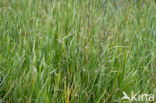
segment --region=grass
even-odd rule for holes
[[[76,0],[0,0],[0,79],[0,99],[2,103],[122,103],[123,91],[129,94],[133,91],[141,93],[156,94],[156,44],[156,4],[155,0]]]

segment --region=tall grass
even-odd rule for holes
[[[0,100],[4,103],[121,103],[122,101],[123,91],[130,95],[131,91],[142,93],[156,94],[156,33],[156,5],[155,0],[74,0],[0,0]]]

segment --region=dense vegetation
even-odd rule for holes
[[[156,33],[156,4],[155,0],[0,0],[0,102],[7,103],[109,103],[122,102],[123,91],[129,95],[132,91],[142,93],[156,94]]]

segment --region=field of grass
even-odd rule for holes
[[[139,93],[154,94],[156,97],[156,17],[156,0],[0,0],[0,103],[122,103],[122,97],[124,92],[130,95],[132,91]]]

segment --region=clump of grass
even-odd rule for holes
[[[156,55],[156,14],[155,16],[156,6],[154,0],[146,0],[142,1],[136,0],[127,1],[123,0],[114,1],[110,0],[44,0],[1,0],[0,3],[0,74],[2,74],[0,81],[0,101],[6,103],[86,103],[112,103],[118,101],[122,102],[121,100],[123,91],[129,93],[132,91],[144,93],[154,93],[155,85],[155,75],[153,71],[156,71],[155,61]]]

